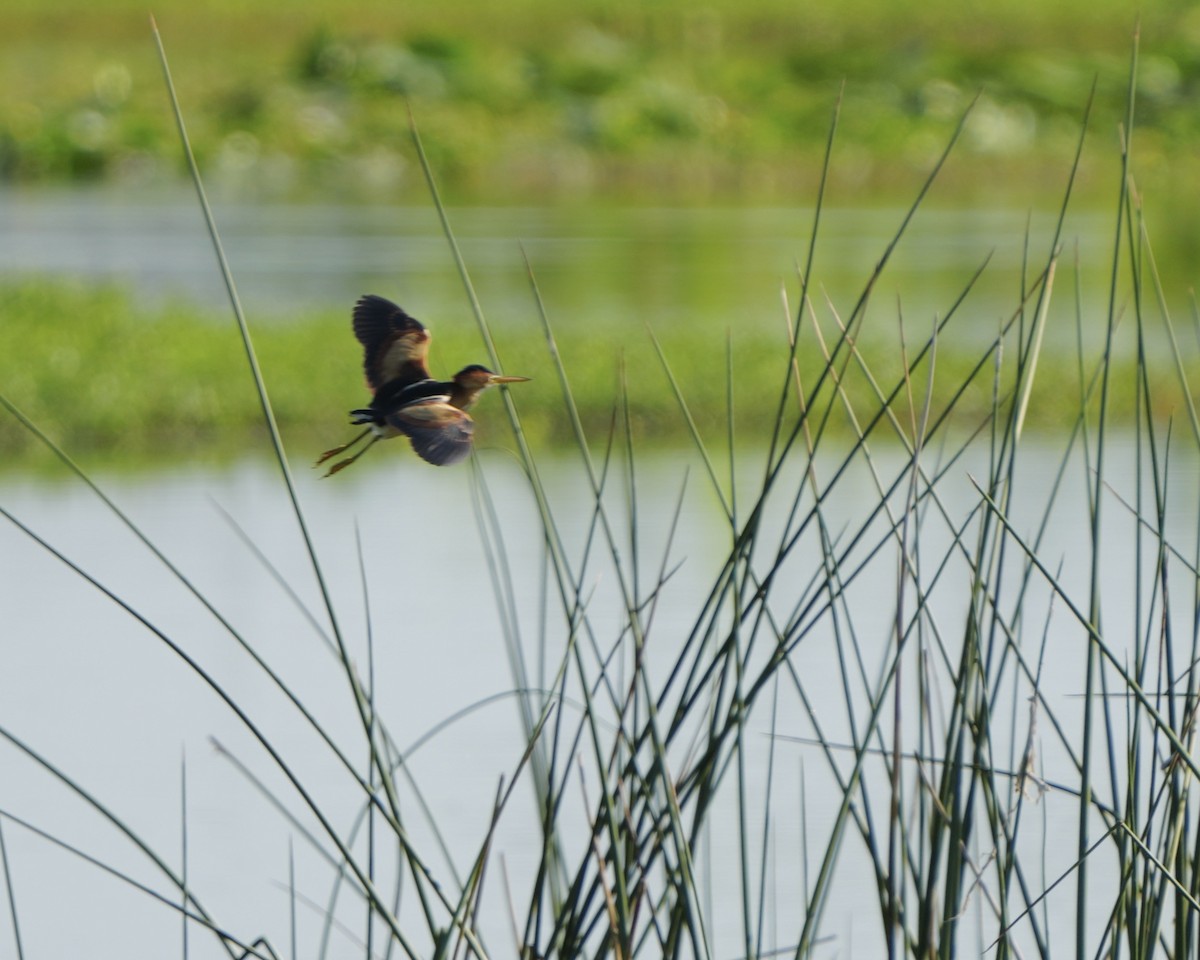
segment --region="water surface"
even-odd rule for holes
[[[324,903],[333,871],[210,743],[212,736],[260,775],[309,830],[321,831],[243,724],[164,642],[8,523],[0,527],[0,600],[5,620],[0,677],[0,725],[77,780],[177,867],[181,861],[181,765],[186,757],[190,883],[208,908],[238,934],[268,933],[277,947],[288,943],[288,848],[295,843],[297,883],[303,895]],[[408,745],[459,710],[483,703],[410,757],[410,768],[443,826],[461,870],[486,831],[496,786],[515,766],[523,748],[498,605],[472,510],[468,469],[436,471],[391,446],[334,481],[319,481],[299,465],[299,490],[339,624],[360,673],[373,676],[381,713],[399,744]],[[330,625],[275,467],[251,459],[229,470],[192,468],[100,477],[102,485],[277,671],[361,765],[361,734],[346,683],[324,639]],[[202,665],[270,738],[346,834],[358,811],[357,793],[335,761],[228,633],[78,483],[11,476],[0,482],[0,504],[116,593]],[[127,957],[134,929],[137,951],[169,955],[178,948],[179,921],[173,913],[8,822],[4,823],[26,949],[49,956]],[[663,680],[727,551],[731,533],[694,463],[674,539],[671,521],[689,464],[673,455],[640,459],[637,535],[645,590],[664,561],[679,568],[661,594],[648,647],[651,675]],[[802,850],[820,851],[838,803],[815,747],[789,742],[775,748],[772,892],[779,912],[768,941],[786,946],[798,927]],[[567,640],[562,614],[543,606],[541,534],[526,483],[508,456],[493,450],[481,458],[503,523],[530,685],[545,686]],[[18,750],[0,748],[0,807],[163,889],[160,878],[117,832]],[[716,957],[739,951],[736,816],[730,787],[722,798],[704,863]],[[1076,462],[1041,551],[1086,606],[1088,536],[1083,467]],[[1085,635],[1059,607],[1050,615],[1044,693],[1070,730],[1079,728]],[[850,609],[872,672],[893,640],[895,554],[885,551],[853,588]],[[1137,531],[1114,498],[1105,506],[1105,619],[1115,639],[1133,625],[1129,558]],[[827,625],[797,646],[792,661],[833,741],[849,735]],[[847,950],[874,950],[877,921],[862,925],[862,885],[873,883],[850,836],[825,930]],[[576,564],[589,531],[590,499],[581,467],[570,458],[547,458],[540,466],[570,554]],[[1045,842],[1049,876],[1073,862],[1075,799],[1051,790],[1026,829],[1033,864]],[[539,840],[530,791],[519,789],[497,837],[519,903]],[[1063,445],[1031,441],[1023,454],[1016,523],[1032,535]],[[826,501],[832,530],[854,530],[876,498],[870,472],[860,462]],[[620,616],[613,572],[598,553],[589,566],[591,610],[602,645],[614,643]],[[969,477],[987,467],[982,449],[955,468],[938,487],[956,524],[979,502]],[[964,629],[966,597],[953,576],[931,597],[933,615],[952,644]],[[746,743],[751,780],[762,787],[770,758],[769,711],[757,713]],[[781,616],[821,561],[806,539],[778,589]],[[485,897],[483,922],[498,956],[509,942],[506,899],[498,882]],[[1194,545],[1195,497],[1175,497],[1167,515],[1169,537]],[[225,521],[221,509],[236,520],[301,599],[299,610]],[[1128,438],[1113,448],[1111,484],[1121,496],[1136,496]],[[784,688],[777,729],[801,738],[813,735],[812,724]],[[948,530],[931,517],[921,546],[930,565],[949,544]],[[1074,893],[1067,883],[1056,895],[1068,924],[1051,932],[1057,945],[1070,943]],[[313,955],[321,926],[313,909],[299,915],[303,955]],[[1195,457],[1174,460],[1172,488],[1196,489]],[[1047,780],[1072,780],[1047,736],[1043,754]],[[886,478],[904,470],[904,458],[883,446],[876,464]],[[1110,885],[1093,877],[1096,922],[1106,915]],[[434,847],[408,796],[414,838],[424,851]],[[195,930],[192,956],[219,956],[211,937]],[[753,457],[742,465],[741,490],[750,491],[761,468]],[[361,931],[361,910],[346,897],[340,919]],[[358,956],[362,951],[339,933],[330,956]],[[618,547],[629,566],[632,534],[618,523]],[[768,529],[782,529],[785,503],[771,510]],[[806,785],[804,828],[797,815],[802,767]],[[830,477],[840,455],[831,450],[817,471]],[[1051,610],[1043,589],[1029,610]],[[367,660],[368,607],[375,659]],[[614,519],[624,515],[614,480]],[[1014,734],[1025,735],[1023,705]],[[69,902],[72,923],[58,919]]]
[[[493,320],[516,327],[537,322],[522,252],[527,255],[555,324],[685,325],[721,331],[749,326],[774,331],[782,325],[781,286],[797,298],[797,267],[807,262],[814,210],[804,207],[629,207],[595,206],[451,208],[451,221],[484,306]],[[389,294],[418,315],[437,319],[462,315],[466,309],[461,283],[435,213],[430,206],[277,204],[215,198],[213,209],[243,300],[252,319],[281,319],[311,309],[344,309],[364,290]],[[224,312],[227,298],[195,198],[185,191],[142,195],[110,190],[0,192],[0,276],[57,275],[125,283],[146,298],[185,297]],[[939,208],[933,200],[914,219],[874,292],[875,316],[891,338],[899,312],[922,336],[936,315],[943,316],[986,262],[959,329],[984,340],[1020,305],[1023,273],[1037,275],[1049,253],[1057,211]],[[826,299],[845,317],[904,220],[903,207],[857,206],[832,205],[823,213],[813,270],[813,298],[824,312]],[[1072,277],[1076,262],[1087,298],[1089,329],[1105,317],[1114,224],[1108,211],[1075,211],[1065,221],[1063,277]],[[1051,326],[1049,336],[1074,344],[1073,295],[1066,286],[1060,294],[1064,323]],[[1170,283],[1166,293],[1172,302],[1187,296]],[[1170,249],[1161,249],[1160,259],[1170,263]]]

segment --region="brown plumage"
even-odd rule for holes
[[[395,303],[375,295],[365,295],[356,302],[352,315],[354,335],[364,347],[364,369],[372,400],[368,407],[351,411],[351,422],[368,426],[349,442],[325,452],[317,461],[318,465],[373,434],[369,442],[355,454],[334,464],[324,476],[329,476],[352,464],[378,440],[401,435],[408,436],[415,452],[428,462],[439,466],[458,463],[470,454],[475,424],[465,410],[475,402],[481,392],[492,385],[525,381],[529,378],[500,376],[478,364],[462,368],[450,381],[436,381],[430,376],[426,362],[431,336],[424,326]]]
[[[374,393],[387,384],[397,381],[404,385],[431,378],[427,365],[427,356],[431,337],[426,328],[393,302],[375,295],[363,295],[355,304],[352,316],[354,334],[364,348],[364,370],[368,388]]]

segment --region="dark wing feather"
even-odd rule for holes
[[[364,368],[368,385],[374,391],[392,381],[399,380],[403,385],[430,378],[426,362],[430,337],[425,327],[393,302],[375,295],[363,295],[355,304],[352,316],[355,336],[364,347]]]
[[[462,461],[470,454],[475,424],[467,413],[438,398],[411,403],[386,415],[387,422],[408,436],[415,452],[424,460],[438,466],[451,465]]]
[[[393,379],[376,390],[370,406],[380,417],[385,418],[390,414],[408,405],[434,399],[447,402],[451,399],[450,389],[452,385],[428,379],[407,383],[400,379]]]

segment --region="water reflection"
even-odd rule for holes
[[[795,290],[796,264],[805,262],[813,215],[809,208],[640,208],[567,206],[539,208],[467,208],[451,210],[452,222],[483,301],[491,314],[513,325],[535,320],[520,247],[527,252],[557,324],[666,323],[705,324],[719,330],[751,323],[773,329],[780,314],[779,285]],[[411,207],[248,203],[217,198],[212,206],[244,300],[253,318],[285,318],[299,308],[342,309],[364,290],[391,291],[421,315],[442,316],[463,311],[462,287],[433,210],[427,205]],[[181,295],[221,309],[226,299],[196,202],[187,191],[145,196],[110,190],[0,192],[0,238],[6,250],[0,276],[47,273],[120,281],[151,298]],[[991,260],[971,300],[970,326],[987,338],[1019,302],[1023,259],[1045,263],[1057,211],[1037,212],[1014,209],[940,209],[932,205],[917,215],[874,296],[891,324],[899,297],[907,317],[923,329],[934,313],[944,314],[986,258]],[[814,270],[815,294],[847,313],[904,217],[900,207],[831,208],[824,212]],[[1085,289],[1106,294],[1113,226],[1108,212],[1080,211],[1068,215],[1063,240],[1072,264],[1078,260]]]

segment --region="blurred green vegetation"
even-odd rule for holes
[[[0,380],[6,396],[76,457],[131,464],[161,458],[218,463],[269,443],[234,322],[223,313],[209,314],[187,303],[140,304],[118,287],[66,282],[25,282],[0,285]],[[292,456],[300,462],[352,436],[346,413],[368,399],[361,377],[361,351],[351,334],[347,310],[296,315],[287,323],[255,324],[254,339],[275,411]],[[748,327],[727,340],[726,332],[673,325],[656,333],[706,442],[723,446],[728,426],[727,348],[734,356],[733,421],[741,442],[763,441],[772,428],[790,353],[783,336]],[[594,444],[606,441],[623,379],[638,443],[685,444],[686,427],[648,333],[632,337],[624,325],[556,330],[556,338],[585,427]],[[526,333],[498,341],[505,372],[533,377],[533,383],[512,388],[524,428],[537,444],[560,444],[571,440],[556,373],[542,337]],[[1074,357],[1044,355],[1029,407],[1029,429],[1070,428],[1080,406]],[[966,348],[948,334],[939,340],[932,412],[935,418],[984,354],[976,339]],[[438,325],[431,360],[433,373],[446,376],[466,363],[484,359],[472,324]],[[994,362],[988,358],[980,374],[953,406],[956,427],[971,431],[985,421],[992,407]],[[890,391],[902,377],[901,357],[892,330],[860,340],[859,347],[882,388]],[[37,441],[10,416],[0,417],[0,462],[34,465],[47,457]],[[1131,423],[1135,408],[1135,356],[1112,362],[1111,412],[1118,422]],[[1169,357],[1153,361],[1155,416],[1181,414],[1184,397]],[[499,397],[488,396],[474,410],[482,447],[512,445]],[[814,388],[825,362],[810,329],[803,332],[799,368],[806,392]],[[869,385],[852,364],[843,382],[857,411],[877,409]],[[913,393],[919,405],[928,380],[923,365],[914,376]],[[903,392],[893,407],[903,424],[913,421]],[[1010,390],[1011,356],[1001,367],[999,393]],[[829,428],[848,432],[850,422],[840,413]],[[1200,390],[1200,371],[1193,362],[1191,391]],[[914,355],[921,345],[914,332],[908,348]],[[824,335],[831,344],[838,334],[830,323]],[[789,417],[798,410],[793,387]]]
[[[846,82],[834,187],[907,195],[915,171],[925,171],[967,103],[983,91],[961,149],[975,156],[961,171],[950,165],[938,189],[992,197],[1007,187],[1057,194],[1093,79],[1097,82],[1096,135],[1115,145],[1124,107],[1135,10],[1126,0],[885,3],[881,0],[656,2],[515,0],[504,4],[311,0],[261,7],[222,0],[164,0],[154,5],[195,145],[208,180],[277,195],[399,196],[424,194],[407,135],[406,100],[412,104],[448,199],[500,202],[586,195],[636,200],[811,197],[838,90]],[[179,155],[142,0],[8,0],[0,15],[0,183],[110,179],[138,183],[180,176]],[[1200,72],[1200,6],[1176,1],[1152,4],[1142,12],[1138,136],[1141,184],[1190,189],[1176,173],[1200,151],[1200,113],[1194,109]],[[1109,191],[1118,151],[1093,150],[1080,183],[1082,191]]]

